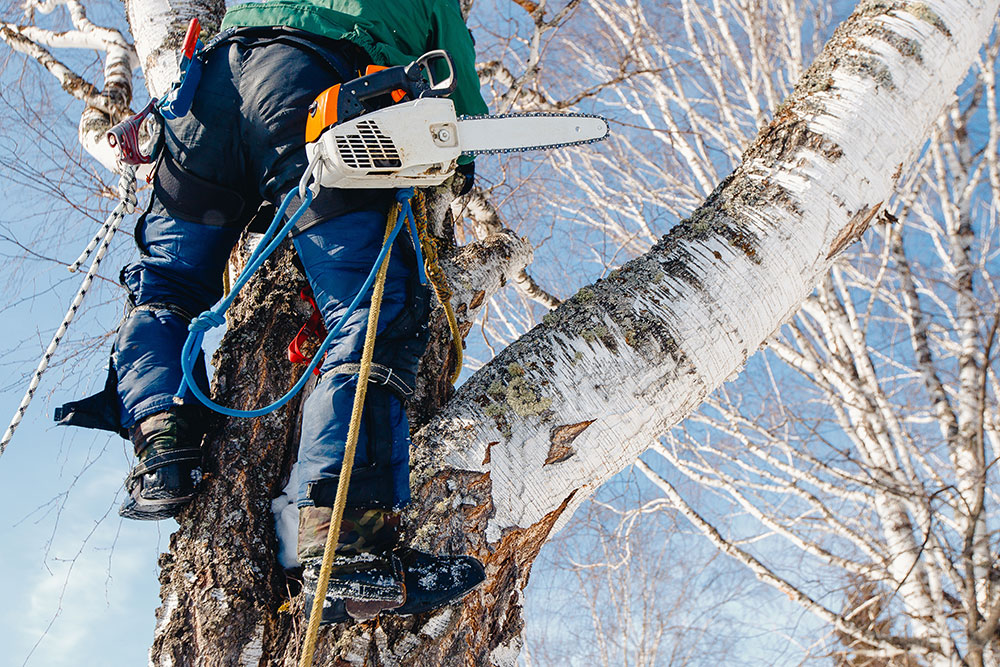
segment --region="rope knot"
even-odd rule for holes
[[[414,195],[414,190],[411,186],[407,188],[401,188],[397,190],[396,194],[396,198],[397,202],[401,203],[405,203],[409,201]]]
[[[225,316],[212,310],[209,310],[202,313],[191,321],[189,327],[189,331],[196,332],[204,332],[225,324]]]

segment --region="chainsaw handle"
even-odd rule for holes
[[[408,97],[412,99],[446,96],[454,90],[456,85],[453,62],[447,52],[439,49],[427,53],[405,66],[386,67],[369,65],[366,75],[335,85],[321,92],[308,108],[305,136],[307,142],[316,142],[324,130],[331,126],[348,121],[387,105],[378,101],[366,104],[367,100],[387,95],[391,97],[391,103],[399,103]],[[439,61],[447,66],[447,75],[443,78],[435,78],[433,68]]]
[[[366,100],[398,90],[401,90],[412,97],[416,98],[427,84],[418,76],[414,79],[405,67],[388,67],[349,81],[340,86],[340,97],[346,101],[352,98],[358,100]],[[339,114],[340,120],[347,120],[346,114]]]
[[[420,92],[416,97],[442,97],[454,92],[456,85],[454,65],[450,56],[446,51],[439,49],[425,53],[416,60],[406,66],[406,73],[411,78],[422,79],[421,73],[425,73],[429,87]],[[434,79],[433,64],[440,62],[447,66],[447,75],[441,80]]]
[[[412,98],[445,96],[454,91],[456,85],[453,61],[445,50],[435,50],[426,53],[406,66],[387,67],[350,81],[341,85],[340,95],[359,100],[365,100],[398,90],[402,90]],[[435,78],[433,70],[434,64],[439,62],[444,63],[447,67],[447,75],[442,79]],[[347,119],[341,114],[340,120]]]

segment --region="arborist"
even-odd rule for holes
[[[486,113],[474,64],[473,42],[456,0],[269,0],[230,8],[218,38],[207,45],[204,66],[190,113],[166,122],[150,208],[137,224],[135,235],[141,256],[120,272],[130,306],[113,345],[108,383],[102,393],[65,406],[56,413],[59,423],[112,430],[127,435],[135,447],[136,463],[125,484],[130,494],[119,513],[134,520],[176,517],[197,492],[201,478],[201,441],[205,433],[206,412],[193,397],[174,399],[182,378],[179,357],[192,317],[208,308],[222,296],[222,278],[232,247],[264,203],[276,204],[299,183],[307,163],[303,133],[310,104],[323,89],[353,79],[369,65],[405,65],[430,49],[444,49],[454,59],[457,88],[451,97],[459,114]],[[482,564],[469,556],[434,556],[398,546],[399,510],[409,502],[409,428],[405,407],[427,339],[429,291],[417,278],[414,239],[400,233],[392,246],[360,436],[323,618],[327,622],[371,617],[380,612],[415,613],[449,602],[483,579]],[[326,537],[343,457],[370,299],[366,295],[337,337],[321,368],[321,380],[304,403],[298,459],[300,476],[298,553],[307,590],[315,581]],[[291,238],[327,328],[339,320],[380,252],[393,191],[322,188],[298,222]],[[196,369],[196,384],[209,391],[203,358]],[[470,187],[473,171],[470,159],[460,169]]]

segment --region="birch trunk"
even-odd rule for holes
[[[703,206],[644,255],[576,295],[471,378],[414,439],[410,539],[421,548],[475,554],[487,564],[488,581],[461,605],[425,616],[340,626],[321,632],[316,664],[515,664],[521,644],[521,594],[539,547],[593,489],[626,465],[740,367],[808,295],[842,249],[861,235],[889,196],[900,172],[921,147],[929,127],[968,69],[997,12],[998,0],[980,6],[964,2],[864,3],[840,29],[748,151],[741,166],[718,186]],[[207,489],[184,517],[162,561],[162,600],[150,663],[157,665],[293,665],[301,642],[300,599],[293,597],[290,616],[278,609],[295,589],[277,567],[268,500],[279,493],[295,441],[295,421],[287,410],[259,420],[221,424],[210,435]],[[279,346],[292,335],[295,281],[277,262],[264,290],[246,296],[218,361],[216,394],[229,404],[256,405],[292,382]],[[434,411],[448,391],[433,379],[446,375],[446,364],[425,364],[426,414]],[[471,289],[463,310],[470,316],[490,287]],[[518,276],[523,267],[515,263],[489,278]],[[156,49],[139,48],[144,62]]]
[[[644,255],[580,292],[470,379],[443,412],[419,434],[416,445],[453,469],[488,475],[491,484],[482,501],[493,507],[486,537],[493,544],[508,531],[533,525],[572,497],[574,502],[632,461],[660,434],[684,417],[740,366],[795,311],[844,248],[862,234],[890,194],[902,168],[912,160],[991,27],[998,4],[938,3],[862,3],[836,34],[745,155],[743,164],[714,191],[703,206]]]
[[[126,13],[150,95],[154,97],[162,97],[177,78],[179,73],[179,63],[178,54],[190,20],[196,17],[200,20],[203,35],[212,35],[217,32],[225,12],[225,2],[218,0],[125,0]]]

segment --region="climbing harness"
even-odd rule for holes
[[[309,186],[315,166],[314,162],[306,170],[297,188],[286,195],[277,211],[271,224],[249,258],[245,267],[233,284],[231,291],[211,308],[192,320],[181,354],[182,381],[174,400],[181,403],[188,390],[206,406],[219,413],[233,417],[255,417],[270,413],[287,403],[304,387],[310,375],[318,366],[326,351],[332,344],[375,280],[378,269],[399,232],[408,223],[415,230],[410,199],[413,195],[412,189],[401,190],[397,195],[401,200],[398,217],[372,268],[361,287],[338,322],[327,334],[313,358],[294,386],[284,395],[269,405],[254,410],[241,410],[225,407],[214,402],[198,387],[193,378],[194,367],[201,349],[204,333],[225,323],[225,313],[241,290],[263,263],[278,247],[307,209],[314,195]],[[297,195],[303,200],[295,212],[282,224],[285,213]]]

